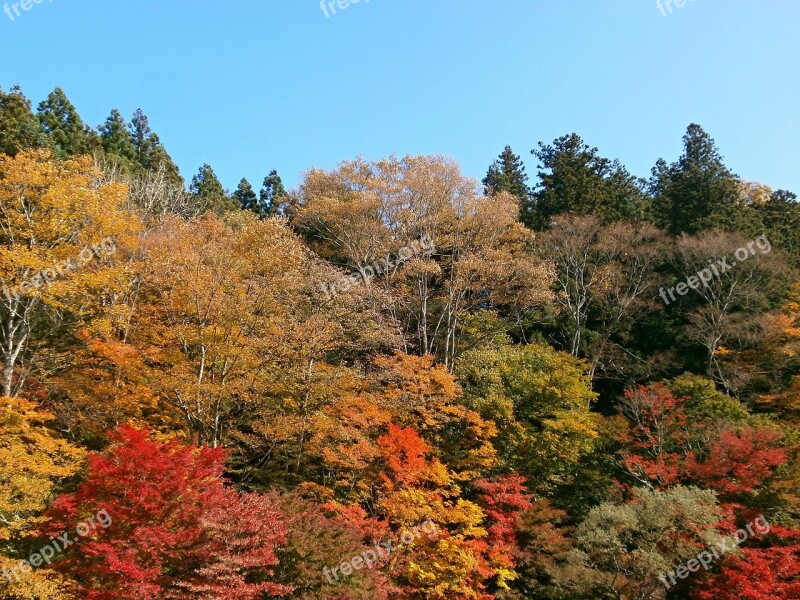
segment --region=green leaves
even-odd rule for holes
[[[597,419],[590,411],[590,405],[597,395],[592,392],[586,373],[585,363],[543,345],[531,344],[522,346],[502,346],[497,349],[474,350],[465,354],[457,365],[456,373],[464,389],[466,404],[484,417],[496,421],[499,431],[497,444],[506,468],[517,470],[530,478],[534,485],[546,489],[555,484],[566,483],[580,458],[591,450],[597,437]]]

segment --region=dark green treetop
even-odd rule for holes
[[[726,167],[713,139],[698,124],[690,124],[683,139],[684,151],[678,161],[668,165],[662,158],[653,169],[651,181],[655,222],[674,236],[683,233],[692,234],[710,228],[738,229],[735,223],[743,217],[739,178]]]
[[[581,137],[573,133],[556,139],[552,144],[539,143],[539,147],[531,151],[540,161],[539,182],[534,192],[534,211],[536,228],[545,228],[553,216],[564,213],[574,213],[582,215],[595,215],[606,223],[623,219],[643,218],[645,205],[641,182],[633,176],[616,160],[611,160],[601,156],[598,149],[585,144]]]
[[[0,153],[12,156],[24,149],[35,147],[48,146],[48,141],[42,130],[41,125],[31,109],[31,103],[18,86],[14,86],[7,93],[0,89]]]
[[[156,171],[163,170],[168,180],[177,186],[183,188],[184,184],[184,180],[181,175],[178,167],[161,143],[158,135],[153,133],[150,139],[150,147],[146,162],[141,166],[150,171]]]
[[[103,149],[106,154],[116,156],[125,160],[131,162],[135,159],[135,151],[127,125],[119,110],[115,108],[103,124],[98,127],[99,132]]]
[[[136,159],[143,168],[150,168],[150,164],[152,160],[152,156],[154,149],[154,138],[155,134],[151,130],[148,119],[141,109],[137,109],[134,114],[130,124],[130,135],[135,152]],[[157,143],[158,139],[156,136],[155,140]]]
[[[274,216],[282,213],[288,194],[277,171],[273,169],[269,173],[264,179],[262,188],[259,195],[259,211],[262,216]]]
[[[260,216],[258,196],[252,186],[246,178],[243,178],[239,183],[237,188],[233,195],[233,197],[240,205],[243,210],[248,210],[254,212]]]
[[[38,117],[44,132],[50,139],[56,154],[59,158],[85,153],[91,153],[99,144],[98,136],[91,128],[84,124],[77,111],[61,88],[57,87],[46,99],[39,104],[37,111]]]
[[[210,165],[204,164],[192,179],[189,191],[197,200],[201,212],[215,211],[218,215],[238,208],[230,197]]]
[[[530,193],[530,189],[527,183],[528,177],[520,157],[514,153],[508,144],[489,168],[486,175],[482,181],[487,195],[494,195],[501,192],[507,192],[515,196],[520,201],[520,218],[525,224],[530,224],[532,215],[532,209]]]
[[[761,233],[765,233],[773,245],[785,250],[796,267],[800,267],[800,204],[797,200],[797,195],[789,191],[783,190],[778,190],[773,192],[767,202],[757,208],[759,212],[764,229]]]

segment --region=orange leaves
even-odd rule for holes
[[[388,470],[380,475],[383,483],[382,498],[379,505],[388,520],[400,530],[429,520],[436,524],[436,534],[419,540],[406,549],[393,565],[395,576],[404,584],[404,589],[412,598],[418,593],[428,598],[492,598],[487,592],[489,581],[503,589],[515,576],[514,570],[515,556],[520,552],[516,546],[515,530],[519,512],[530,507],[529,497],[524,490],[524,477],[512,476],[477,483],[476,487],[482,492],[481,501],[486,507],[485,511],[477,504],[462,497],[462,491],[454,483],[445,465],[429,455],[432,449],[412,427],[403,428],[390,423],[387,433],[378,440]]]
[[[430,466],[426,454],[430,452],[430,448],[413,428],[401,428],[393,424],[389,424],[388,433],[378,440],[382,455],[392,473],[386,476],[386,482],[390,487],[420,484],[431,480]],[[446,483],[446,481],[439,481],[433,480],[437,483]]]
[[[342,400],[325,409],[325,420],[320,419],[313,443],[321,448],[327,464],[332,467],[349,467],[355,469],[367,468],[371,461],[379,456],[378,449],[374,442],[375,436],[390,423],[391,416],[389,412],[363,397],[357,396]]]
[[[76,334],[83,347],[75,348],[69,358],[69,366],[61,372],[52,376],[49,381],[60,397],[65,396],[58,404],[61,415],[68,416],[74,427],[88,437],[101,438],[107,430],[121,422],[146,423],[155,428],[174,428],[177,424],[175,417],[159,411],[158,399],[143,376],[146,372],[145,359],[136,348],[114,337],[100,337],[83,330]]]
[[[324,464],[325,473],[323,477],[329,487],[328,494],[323,493],[323,497],[333,496],[335,488],[341,498],[350,501],[362,501],[370,496],[381,455],[377,440],[391,420],[391,414],[368,399],[361,396],[349,396],[322,409],[322,414],[314,418],[312,436],[309,443],[309,452],[321,458]]]
[[[496,431],[494,424],[459,403],[460,388],[449,373],[440,366],[435,366],[432,357],[418,357],[397,353],[393,356],[376,358],[376,366],[382,369],[369,378],[349,388],[339,385],[340,400],[333,398],[309,418],[309,428],[313,431],[308,446],[309,452],[323,460],[322,480],[344,498],[363,500],[370,497],[383,459],[399,470],[389,477],[423,481],[434,481],[441,485],[467,481],[479,477],[494,465],[497,455],[490,441]],[[428,472],[419,471],[428,459]],[[444,472],[442,464],[445,460],[450,470]],[[399,451],[406,447],[410,455]]]
[[[378,439],[381,454],[388,469],[380,473],[380,479],[382,486],[380,506],[391,522],[404,526],[409,526],[433,518],[446,521],[446,514],[442,514],[446,497],[457,497],[459,489],[454,486],[445,466],[439,460],[426,457],[431,449],[414,428],[402,428],[390,423],[387,434]]]
[[[462,391],[452,375],[441,365],[434,365],[434,358],[430,356],[419,357],[396,352],[392,357],[379,357],[374,364],[383,370],[376,377],[381,388],[375,395],[377,403],[390,409],[396,423],[413,427],[427,440],[431,443],[437,455],[453,467],[455,479],[464,481],[479,477],[496,463],[496,451],[491,440],[498,434],[494,423],[481,417],[478,413],[465,407],[461,402]]]
[[[316,360],[334,347],[334,325],[310,313],[305,300],[309,287],[310,258],[298,239],[279,221],[258,221],[254,216],[238,215],[225,224],[211,215],[190,224],[173,219],[156,232],[148,244],[149,274],[145,283],[139,329],[133,337],[133,343],[147,351],[155,367],[148,373],[159,395],[177,409],[199,441],[218,445],[239,418],[258,409],[265,398],[273,394],[304,410],[317,372]]]
[[[768,411],[777,413],[783,418],[794,424],[800,422],[800,375],[797,374],[800,369],[800,282],[796,282],[780,313],[768,317],[767,322],[769,335],[766,341],[759,350],[760,354],[765,355],[768,367],[785,369],[791,376],[790,383],[782,389],[759,397],[759,403]]]
[[[375,361],[376,367],[384,370],[380,377],[386,385],[384,396],[388,403],[401,407],[425,404],[428,399],[441,402],[451,401],[461,394],[461,388],[443,366],[439,365],[434,366],[434,357],[429,355],[421,356],[412,356],[396,351],[393,356],[378,357]]]

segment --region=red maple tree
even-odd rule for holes
[[[709,444],[704,460],[699,460],[694,452],[687,453],[686,468],[687,478],[695,482],[724,494],[734,495],[751,492],[773,473],[776,468],[787,461],[787,450],[775,445],[782,437],[779,432],[770,429],[749,427],[737,431],[733,429],[724,430]]]
[[[767,547],[744,548],[741,555],[729,557],[719,573],[708,578],[693,592],[692,597],[696,600],[800,600],[800,540],[800,531],[774,527],[769,538],[776,543]]]
[[[474,485],[481,491],[479,503],[483,508],[489,523],[486,550],[489,564],[496,570],[503,569],[513,572],[523,555],[518,539],[517,534],[521,513],[532,508],[531,495],[526,491],[526,477],[516,474],[500,476],[492,480],[481,480]]]
[[[623,448],[621,452],[622,463],[630,475],[640,483],[665,487],[681,483],[712,489],[725,498],[753,492],[788,459],[787,450],[780,445],[782,434],[774,429],[730,424],[711,434],[710,439],[702,443],[690,443],[690,431],[685,398],[676,398],[663,384],[655,384],[648,387],[641,386],[626,393],[623,405],[625,414],[631,422],[629,430],[622,436]]]
[[[111,518],[111,525],[94,531],[54,566],[80,582],[82,596],[90,600],[135,599],[140,600],[205,598],[217,600],[256,600],[266,596],[279,596],[291,592],[291,587],[271,582],[272,569],[278,562],[276,551],[284,542],[286,531],[282,513],[265,497],[254,494],[240,494],[226,485],[222,473],[226,454],[221,449],[189,447],[176,440],[161,442],[154,440],[148,432],[125,425],[110,434],[113,444],[106,453],[91,456],[86,478],[75,493],[61,496],[54,503],[42,533],[52,535],[71,530],[87,516],[104,509]]]

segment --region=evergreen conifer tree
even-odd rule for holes
[[[285,189],[281,179],[276,170],[273,169],[264,179],[262,188],[259,195],[259,205],[262,216],[274,216],[282,213],[288,194]]]
[[[513,152],[508,144],[503,151],[489,168],[486,176],[482,181],[487,195],[494,195],[501,192],[509,192],[520,201],[520,220],[529,225],[531,221],[532,209],[529,187],[527,183],[528,177],[520,157]]]
[[[201,212],[213,211],[218,214],[237,209],[236,203],[231,199],[210,165],[204,164],[192,179],[189,191],[196,198]]]
[[[104,123],[99,126],[100,138],[103,149],[106,154],[115,156],[130,162],[134,160],[135,156],[135,151],[127,125],[119,110],[114,108],[111,113]]]
[[[259,209],[259,199],[252,186],[246,178],[243,178],[240,182],[233,196],[238,202],[243,210],[248,210],[260,215],[261,216]]]
[[[48,141],[42,130],[41,125],[31,109],[31,102],[16,85],[7,93],[0,89],[0,153],[13,156],[22,150],[35,147],[40,147],[48,145]]]
[[[78,154],[91,153],[99,144],[98,136],[91,128],[84,124],[75,107],[68,99],[63,89],[57,87],[46,99],[40,103],[37,110],[38,118],[45,133],[50,139],[57,156],[61,158]]]
[[[690,124],[683,139],[684,152],[678,161],[669,165],[663,160],[659,160],[653,170],[651,185],[654,198],[654,210],[656,223],[674,235],[685,233],[692,234],[702,230],[716,227],[735,229],[735,223],[740,220],[743,205],[741,201],[739,179],[725,166],[714,141],[699,125]]]

